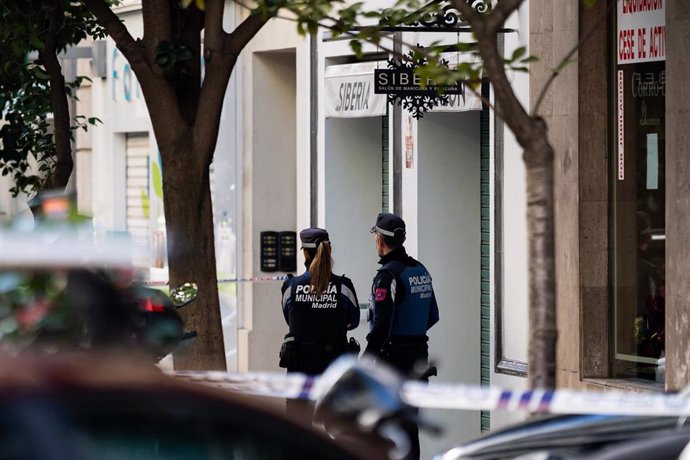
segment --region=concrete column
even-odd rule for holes
[[[690,60],[686,59],[690,51],[690,4],[685,0],[669,0],[666,4],[666,130],[666,262],[667,266],[666,301],[666,383],[669,390],[680,389],[690,382],[690,211],[690,135],[690,85],[687,81],[687,76],[690,72]]]
[[[555,205],[556,299],[558,336],[557,353],[557,386],[575,386],[579,381],[579,353],[580,345],[579,326],[579,268],[578,245],[579,241],[578,190],[578,66],[572,63],[563,69],[550,87],[538,112],[547,122],[549,129],[549,139],[555,151],[554,166]],[[578,20],[579,0],[563,0],[556,2],[548,0],[530,0],[530,53],[539,57],[539,61],[531,66],[530,79],[530,104],[534,105],[551,73],[579,40]]]
[[[609,171],[608,138],[609,134],[608,109],[610,97],[607,79],[608,56],[607,51],[609,31],[604,20],[608,7],[605,2],[598,2],[592,7],[580,6],[580,37],[589,36],[580,45],[578,52],[579,94],[579,125],[587,128],[579,131],[579,163],[578,167],[579,185],[579,263],[580,293],[581,349],[571,349],[568,353],[581,355],[581,378],[609,378],[609,345],[610,333],[608,245]],[[589,30],[598,24],[594,30]]]

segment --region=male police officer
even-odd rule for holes
[[[370,332],[367,337],[367,346],[365,352],[387,362],[404,374],[410,376],[414,372],[425,370],[428,364],[428,340],[427,331],[440,319],[430,274],[422,264],[407,254],[403,244],[406,238],[405,222],[397,215],[389,213],[380,213],[371,231],[375,236],[375,243],[381,266],[378,270],[373,282],[370,298]],[[412,448],[407,458],[419,458],[419,443],[417,425],[406,427],[411,438]]]

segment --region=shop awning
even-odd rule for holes
[[[385,115],[387,102],[386,95],[374,93],[374,70],[377,65],[376,61],[352,64],[327,66],[325,77],[325,116],[336,118],[352,118],[373,117]],[[379,62],[378,66],[385,66],[385,63]]]
[[[386,112],[387,98],[386,94],[374,94],[374,69],[379,68],[387,68],[387,63],[383,61],[327,66],[325,74],[325,95],[324,104],[325,118],[357,118],[383,116]],[[468,88],[463,95],[448,94],[449,104],[435,107],[431,112],[459,112],[483,109],[481,101]]]

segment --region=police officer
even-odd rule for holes
[[[332,274],[331,244],[327,230],[319,228],[307,228],[299,233],[307,269],[303,275],[287,278],[282,287],[282,307],[284,316],[289,328],[281,352],[281,367],[285,367],[288,372],[297,372],[313,375],[321,374],[333,360],[348,350],[347,331],[355,328],[359,323],[360,315],[355,289],[349,278]],[[296,401],[288,400],[288,412],[293,407],[301,405]]]
[[[428,364],[428,339],[427,332],[439,319],[439,313],[430,275],[424,265],[408,255],[403,245],[406,238],[406,226],[402,218],[392,213],[380,213],[371,231],[375,236],[375,244],[381,266],[378,270],[372,284],[369,319],[370,326],[365,353],[387,362],[405,375],[411,376],[420,370],[425,370]],[[412,447],[408,459],[419,458],[419,445],[418,430],[416,424],[405,426],[411,439]]]

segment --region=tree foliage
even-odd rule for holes
[[[186,321],[200,333],[199,340],[175,361],[178,368],[225,368],[215,266],[213,223],[208,173],[216,143],[225,90],[240,53],[269,20],[279,16],[295,21],[299,33],[314,33],[324,26],[335,35],[348,37],[355,55],[362,56],[365,41],[384,47],[393,27],[419,22],[443,7],[438,1],[398,0],[385,9],[368,9],[369,2],[346,2],[342,0],[260,0],[250,4],[246,18],[231,31],[223,31],[224,0],[142,0],[143,36],[135,39],[106,0],[67,2],[56,0],[47,3],[32,1],[33,8],[26,8],[27,2],[10,2],[0,25],[4,41],[21,41],[15,48],[3,49],[0,60],[8,66],[6,74],[19,73],[24,83],[17,88],[7,79],[0,80],[0,107],[16,118],[11,126],[33,126],[33,132],[46,133],[45,105],[35,107],[31,91],[42,91],[44,102],[48,74],[54,79],[48,60],[39,59],[39,65],[25,61],[27,51],[57,51],[89,34],[99,35],[104,29],[128,61],[139,82],[147,104],[161,157],[171,285],[196,279],[204,298],[184,312]],[[396,57],[427,62],[416,72],[445,84],[461,81],[475,89],[484,77],[490,81],[500,115],[515,134],[524,151],[527,179],[530,275],[530,384],[537,387],[555,386],[555,339],[553,208],[553,154],[544,120],[522,107],[507,77],[507,70],[526,71],[533,58],[520,48],[507,58],[498,50],[497,37],[507,19],[525,0],[450,0],[474,35],[471,40],[449,47],[441,43],[422,48],[411,43],[409,57]],[[27,166],[22,161],[32,151],[45,160],[60,154],[50,150],[47,138],[43,138],[44,148],[33,150],[23,145],[31,134],[28,129],[4,128],[3,143],[23,153],[4,160],[5,174]],[[52,42],[44,33],[55,29],[56,24],[69,23],[72,17],[84,20],[82,32],[55,36]],[[439,66],[442,52],[450,51],[472,54],[476,59],[451,67]],[[20,11],[40,11],[48,20],[19,15],[23,29],[5,28]],[[58,14],[62,7],[65,13],[61,20]],[[205,64],[203,79],[201,69],[202,58]],[[68,85],[63,93],[73,92]]]
[[[529,381],[531,387],[552,388],[556,385],[556,331],[554,229],[554,179],[553,162],[554,152],[548,138],[548,128],[544,120],[536,113],[531,113],[521,103],[508,77],[508,70],[525,72],[536,58],[527,54],[525,48],[518,48],[508,57],[503,55],[498,45],[498,36],[510,15],[516,12],[524,0],[483,1],[479,0],[449,0],[450,5],[458,11],[462,22],[472,31],[472,40],[458,43],[453,46],[439,43],[422,48],[413,44],[407,44],[411,52],[406,54],[397,51],[397,58],[426,63],[416,69],[417,74],[441,84],[463,83],[476,92],[482,78],[490,82],[495,103],[493,108],[511,130],[522,148],[526,168],[527,198],[527,219],[529,239]],[[330,28],[335,35],[346,34],[352,38],[351,44],[355,55],[362,55],[362,41],[381,43],[384,33],[400,25],[411,25],[443,12],[442,2],[433,2],[422,5],[415,0],[399,0],[389,9],[368,11],[364,2],[347,5],[335,1],[333,10],[289,8],[298,16],[298,30],[314,32],[316,23]],[[475,58],[451,67],[440,65],[443,53],[449,51],[468,53]],[[590,6],[595,0],[584,0]],[[564,62],[578,49],[574,48]]]
[[[62,0],[42,1],[38,0],[16,1],[9,0],[0,3],[0,35],[3,45],[0,49],[0,173],[14,177],[12,194],[26,193],[31,196],[47,186],[64,186],[72,168],[70,143],[75,129],[84,129],[98,121],[94,119],[68,113],[68,99],[76,99],[76,92],[85,77],[78,77],[72,81],[65,81],[57,56],[88,37],[102,38],[105,33],[82,3]],[[60,164],[69,170],[60,172],[60,180],[51,180]]]

